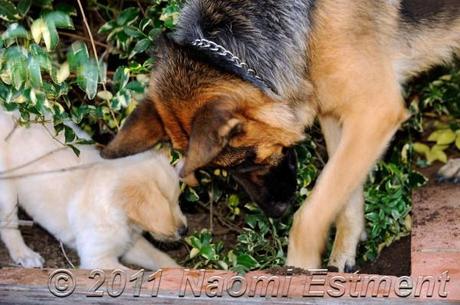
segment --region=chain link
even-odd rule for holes
[[[191,43],[192,45],[198,48],[202,49],[206,49],[220,56],[226,58],[230,62],[236,67],[242,69],[248,73],[248,74],[264,84],[267,88],[268,86],[262,78],[258,76],[256,71],[254,69],[247,67],[249,66],[238,57],[233,54],[233,53],[222,46],[212,41],[205,39],[197,39]]]

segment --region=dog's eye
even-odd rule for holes
[[[213,162],[214,165],[225,168],[232,168],[254,164],[255,156],[254,149],[248,148],[238,148],[227,146],[223,151]]]
[[[257,164],[250,166],[242,165],[238,166],[235,168],[231,170],[231,172],[240,174],[244,174],[252,172],[259,171],[266,169],[268,167],[265,165],[255,165]]]

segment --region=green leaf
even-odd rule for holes
[[[139,27],[141,31],[145,31],[148,26],[153,24],[153,23],[152,19],[148,18],[144,18],[144,20],[143,18],[139,24]]]
[[[99,78],[101,83],[106,83],[107,81],[107,71],[108,65],[103,60],[103,58],[100,58],[99,61]]]
[[[16,90],[19,90],[25,82],[27,78],[27,73],[28,59],[25,53],[26,53],[24,49],[17,47],[12,48],[8,48],[6,56],[7,60],[7,69],[11,76],[11,80],[13,85]]]
[[[44,17],[47,23],[53,24],[55,28],[70,29],[74,29],[74,26],[72,21],[69,15],[61,11],[54,11],[49,13]]]
[[[99,73],[97,62],[93,59],[89,59],[89,60],[81,65],[78,70],[77,75],[77,82],[80,87],[84,90],[90,100],[94,99],[97,93]]]
[[[117,17],[116,21],[119,26],[127,25],[133,22],[139,17],[140,13],[139,9],[137,8],[131,7],[126,9]]]
[[[128,89],[135,92],[136,93],[143,94],[145,91],[145,87],[138,81],[132,81],[127,84],[126,89]]]
[[[66,143],[70,143],[74,141],[76,137],[76,135],[72,128],[69,127],[64,125],[64,129],[65,141]]]
[[[195,248],[200,249],[202,246],[202,244],[200,240],[195,236],[191,236],[191,237],[186,239],[187,243],[191,246]]]
[[[81,65],[89,60],[89,55],[87,47],[83,42],[76,42],[71,45],[67,55],[69,66],[71,71],[74,71],[78,69]]]
[[[216,258],[216,252],[214,248],[210,245],[204,245],[200,250],[200,254],[206,259],[211,260],[215,260]]]
[[[433,142],[437,142],[438,139],[441,132],[441,131],[438,130],[434,132],[429,136],[428,141]]]
[[[196,248],[192,248],[192,250],[190,252],[190,259],[192,259],[199,255],[200,254],[200,250]]]
[[[414,151],[420,154],[426,155],[430,150],[429,146],[421,143],[414,143],[413,145]]]
[[[8,21],[12,21],[15,20],[20,19],[19,13],[15,6],[11,1],[7,0],[0,0],[0,18],[4,19]]]
[[[77,157],[81,156],[80,155],[80,150],[76,147],[73,145],[66,145],[71,148]]]
[[[34,1],[34,5],[36,5],[41,7],[52,8],[50,7],[53,1],[54,0],[32,0]]]
[[[19,13],[23,16],[26,16],[31,6],[32,2],[32,0],[20,0],[17,6],[17,9]]]
[[[450,129],[446,129],[439,132],[437,139],[437,144],[440,145],[449,145],[455,142],[457,136],[456,136],[455,132]]]
[[[115,21],[111,21],[106,23],[99,29],[98,33],[106,34],[111,32],[116,26],[116,22]]]
[[[247,268],[248,269],[252,269],[257,267],[258,265],[258,263],[256,259],[250,255],[246,254],[239,254],[241,255],[237,255],[237,263]]]
[[[57,45],[59,41],[59,36],[56,27],[53,22],[49,22],[49,21],[45,19],[45,22],[46,26],[44,29],[43,34],[42,32],[45,45],[48,51],[52,51]]]
[[[70,2],[68,3],[64,3],[60,2],[62,3],[58,3],[54,6],[54,10],[56,11],[60,11],[70,16],[77,16],[77,7],[74,3]],[[52,1],[54,0],[49,0]]]
[[[68,62],[63,63],[57,72],[56,77],[56,82],[59,84],[63,83],[70,75],[70,70]]]
[[[53,67],[52,66],[51,59],[49,55],[43,48],[36,44],[32,44],[30,47],[30,52],[33,57],[40,63],[41,68],[49,72],[51,72],[51,71]]]
[[[35,34],[33,34],[35,42],[38,43],[37,41],[41,33],[48,51],[53,50],[57,45],[59,41],[59,36],[56,28],[74,29],[73,23],[69,15],[63,12],[59,11],[54,11],[45,15],[44,19],[45,27],[39,22],[34,30]]]
[[[161,17],[160,15],[160,20],[164,22],[164,26],[169,29],[173,28],[176,24],[178,20],[179,14],[179,7],[173,4],[168,6],[163,10]]]
[[[199,196],[194,189],[188,187],[185,193],[185,198],[187,202],[198,202],[200,198],[199,197]]]
[[[448,158],[446,153],[443,151],[448,148],[445,146],[435,145],[427,155],[427,161],[431,164],[436,161],[441,161],[439,162],[447,163]]]
[[[113,79],[114,85],[114,87],[117,92],[125,88],[125,87],[129,81],[129,69],[123,66],[121,66],[116,69]]]
[[[43,84],[42,79],[40,64],[34,57],[30,57],[29,60],[28,68],[29,78],[31,83],[34,88],[41,88],[42,84]]]
[[[101,91],[96,95],[100,98],[104,100],[109,101],[113,98],[113,94],[109,91]]]
[[[458,134],[456,138],[456,140],[455,144],[458,150],[459,149],[460,151],[460,134]]]
[[[122,89],[117,93],[115,97],[112,101],[112,109],[116,111],[120,111],[123,108],[129,107],[128,106],[131,101],[131,94],[128,90],[124,89]]]
[[[228,199],[228,204],[229,206],[234,207],[238,206],[240,202],[240,200],[238,196],[239,195],[232,194]]]
[[[146,38],[145,39],[139,40],[136,44],[133,50],[133,52],[134,54],[141,53],[145,51],[151,47],[152,45],[152,43],[150,39]]]
[[[128,26],[124,28],[124,32],[128,35],[134,38],[138,38],[145,37],[145,34],[137,28],[132,26]]]
[[[29,38],[29,34],[25,28],[17,23],[12,23],[8,28],[2,35],[2,39],[4,40],[11,39],[25,38],[27,39]]]
[[[162,32],[162,30],[158,28],[155,28],[153,29],[149,32],[148,37],[151,41],[153,41],[159,37]]]
[[[36,44],[39,44],[43,36],[43,35],[47,30],[46,26],[46,22],[41,18],[39,18],[32,23],[31,30],[32,36]]]

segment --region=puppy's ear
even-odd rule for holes
[[[146,99],[145,101],[141,102],[128,118],[119,132],[116,136],[101,152],[101,157],[108,159],[112,159],[124,157],[146,151],[165,138],[165,133],[163,124],[152,102]]]
[[[180,172],[181,178],[187,177],[196,170],[207,165],[220,154],[220,153],[227,145],[232,137],[243,130],[242,122],[234,114],[233,108],[224,103],[212,102],[200,109],[193,121],[192,130],[184,165]]]

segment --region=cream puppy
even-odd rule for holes
[[[110,161],[101,159],[96,147],[83,145],[78,147],[82,152],[79,158],[68,148],[63,148],[61,136],[53,139],[49,132],[53,129],[51,125],[34,124],[30,128],[16,127],[14,115],[0,111],[0,234],[14,262],[27,268],[42,267],[43,258],[25,244],[18,227],[17,204],[23,207],[30,216],[59,240],[78,251],[82,268],[87,269],[99,268],[106,269],[125,268],[118,260],[152,270],[159,268],[178,266],[171,258],[154,247],[140,235],[147,230],[157,239],[165,241],[179,240],[187,231],[187,222],[178,205],[179,187],[178,177],[166,158],[157,153],[149,152],[132,157]]]

